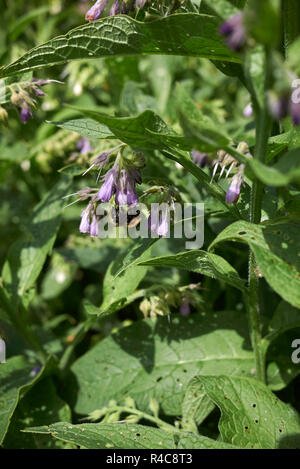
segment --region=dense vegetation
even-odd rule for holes
[[[299,400],[300,342],[300,175],[300,6],[298,0],[71,0],[19,1],[0,0],[0,179],[1,183],[0,374],[0,446],[7,449],[72,448],[180,449],[231,448],[300,448]],[[203,238],[203,243],[190,250],[188,232],[176,237],[175,205],[201,208],[191,218]],[[103,237],[100,228],[103,206],[112,208],[111,221],[117,236]],[[148,237],[133,238],[145,221]],[[155,216],[158,204],[164,204],[164,209]],[[139,208],[133,215],[125,210]]]

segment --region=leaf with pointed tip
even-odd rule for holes
[[[26,432],[41,434],[49,434],[54,438],[75,444],[82,448],[91,449],[175,449],[174,439],[172,434],[160,429],[137,424],[117,423],[93,423],[73,425],[66,422],[59,422],[54,424],[41,427],[26,428]]]
[[[224,43],[223,39],[218,32],[220,20],[213,16],[188,13],[171,15],[155,21],[143,23],[126,16],[117,16],[104,18],[94,22],[80,26],[70,31],[64,36],[60,36],[32,49],[15,62],[0,69],[0,76],[5,77],[25,71],[66,63],[72,60],[104,57],[118,55],[135,55],[144,54],[192,56],[239,63],[240,59],[239,55],[231,51]]]
[[[108,127],[102,124],[98,123],[93,119],[82,119],[78,118],[60,122],[48,122],[59,127],[79,134],[90,139],[114,139],[115,137]]]
[[[40,372],[36,376],[32,374],[34,366],[23,357],[19,356],[15,356],[15,357],[8,359],[6,363],[0,366],[0,437],[0,444],[2,443],[7,432],[10,422],[18,403],[22,396],[34,386],[42,377],[47,376],[55,366],[52,358],[49,359]]]
[[[139,261],[137,265],[164,267],[172,267],[195,272],[223,281],[243,291],[246,289],[245,282],[242,280],[237,272],[226,260],[219,256],[205,251],[197,250],[191,250],[193,251],[184,252],[173,255],[157,257],[158,258],[152,258],[141,262]]]
[[[228,376],[204,376],[199,378],[208,395],[221,411],[221,417],[219,423],[219,429],[223,441],[244,448],[268,449],[283,448],[299,448],[300,429],[299,416],[291,406],[282,402],[262,383],[252,379]]]

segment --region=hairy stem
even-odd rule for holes
[[[254,351],[256,372],[257,379],[263,382],[266,382],[265,363],[265,355],[262,342],[260,314],[259,293],[259,281],[255,273],[256,263],[253,253],[250,250],[249,257],[249,276],[248,281],[249,287],[248,310],[250,331],[252,346]],[[262,108],[256,108],[256,143],[254,157],[261,162],[265,162],[268,140],[271,130],[272,120],[269,114],[267,106],[267,100],[266,93],[269,87],[271,70],[271,63],[270,52],[266,47],[265,54],[266,69],[265,76],[265,101]],[[261,214],[264,186],[260,181],[256,180],[253,184],[251,192],[250,222],[257,224],[261,222]]]

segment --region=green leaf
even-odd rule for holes
[[[126,16],[118,16],[105,18],[98,21],[83,25],[70,31],[64,36],[60,36],[29,51],[16,61],[0,70],[1,76],[3,77],[29,70],[41,68],[59,64],[78,59],[97,58],[116,55],[133,55],[144,54],[193,56],[233,62],[240,62],[239,56],[228,49],[218,32],[220,21],[216,18],[208,15],[188,14],[177,14],[151,22],[143,23]]]
[[[197,432],[197,428],[205,419],[211,412],[215,406],[205,391],[202,384],[200,379],[196,376],[189,382],[187,388],[182,407],[182,425],[183,429],[198,433]]]
[[[300,153],[299,149],[295,149],[282,156],[278,162],[273,166],[268,166],[255,159],[251,159],[248,164],[254,173],[257,178],[265,184],[278,187],[287,185],[293,182],[300,183]]]
[[[91,449],[175,449],[174,440],[172,434],[156,428],[136,424],[98,423],[94,423],[74,425],[64,422],[59,422],[48,426],[26,429],[26,432],[42,434],[51,434],[52,437],[68,442],[74,443],[82,448]]]
[[[75,132],[81,135],[90,139],[111,139],[115,137],[110,130],[105,125],[98,123],[91,119],[71,119],[71,120],[59,122],[48,122],[55,125],[61,128]]]
[[[267,381],[269,389],[276,391],[284,389],[300,372],[299,364],[292,362],[292,354],[295,349],[292,348],[292,344],[294,339],[299,336],[299,328],[297,328],[280,334],[276,339],[273,335],[271,343],[265,343],[268,347],[266,359],[268,363],[267,370]]]
[[[51,378],[49,377],[41,380],[21,399],[14,415],[4,442],[4,447],[10,449],[34,449],[55,448],[52,438],[42,437],[22,432],[23,428],[54,423],[58,421],[71,421],[71,411],[68,405],[57,396],[55,387]]]
[[[8,359],[5,364],[0,365],[0,444],[2,443],[6,434],[12,417],[20,399],[43,377],[50,373],[54,366],[53,358],[52,360],[51,357],[36,377],[32,376],[33,365],[20,356],[15,356],[15,357]]]
[[[8,256],[3,268],[2,275],[4,286],[11,295],[20,297],[33,286],[42,269],[47,256],[50,252],[54,243],[61,221],[61,212],[63,204],[62,197],[67,194],[72,180],[68,177],[63,177],[33,210],[32,216],[30,222],[27,227],[27,232],[9,248]]]
[[[112,135],[130,145],[144,149],[150,150],[163,148],[168,149],[170,145],[185,150],[189,150],[192,148],[184,138],[184,137],[175,133],[172,128],[165,123],[159,116],[152,111],[148,110],[134,117],[116,117],[105,114],[89,109],[78,109],[78,111],[108,128]]]
[[[137,265],[142,265],[162,267],[172,267],[199,273],[225,282],[245,292],[245,281],[240,278],[236,270],[223,258],[214,254],[205,251],[197,250],[191,250],[193,251],[179,253],[174,255],[164,256],[153,258],[138,263]]]
[[[241,221],[234,223],[223,230],[217,237],[210,246],[210,250],[222,241],[235,241],[248,243],[255,256],[259,269],[271,287],[285,300],[296,307],[300,308],[300,260],[296,253],[298,252],[300,243],[300,224],[286,219],[282,219],[268,223],[257,225]]]
[[[263,383],[246,378],[222,376],[217,377],[205,376],[200,379],[208,395],[221,411],[219,426],[220,433],[223,441],[244,448],[270,449],[279,448],[299,448],[300,429],[299,416],[293,408],[279,400]]]
[[[148,267],[136,266],[131,265],[137,260],[144,261],[151,255],[151,245],[153,244],[153,240],[141,240],[139,244],[134,243],[129,252],[126,251],[120,255],[111,263],[106,272],[103,284],[103,301],[99,309],[99,315],[102,317],[118,310],[126,303],[128,297],[132,294],[146,274]]]
[[[269,324],[268,329],[268,334],[263,338],[269,342],[273,340],[285,332],[292,329],[300,327],[300,319],[299,310],[293,307],[289,304],[285,302],[281,302],[275,312]]]
[[[221,441],[217,441],[207,437],[198,435],[194,433],[183,432],[179,434],[180,439],[178,444],[177,449],[240,449],[237,447]]]
[[[223,373],[251,376],[251,371],[254,367],[253,355],[248,344],[247,322],[244,314],[233,312],[222,312],[213,314],[201,313],[185,318],[180,316],[172,317],[170,324],[167,318],[158,318],[154,324],[151,320],[139,321],[100,342],[91,350],[75,362],[71,369],[76,385],[70,380],[67,387],[68,394],[73,402],[75,411],[80,414],[87,414],[96,409],[105,407],[112,398],[121,403],[125,396],[131,396],[136,402],[138,409],[147,410],[151,396],[155,397],[160,403],[162,409],[166,414],[177,415],[181,413],[181,407],[188,382],[195,375],[219,374]]]

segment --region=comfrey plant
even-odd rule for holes
[[[98,237],[98,228],[97,205],[103,203],[111,202],[113,198],[117,207],[138,205],[138,196],[136,190],[136,184],[141,184],[142,181],[140,171],[144,164],[143,156],[139,155],[131,156],[130,160],[123,155],[126,145],[120,144],[112,149],[102,152],[94,159],[89,167],[83,174],[84,176],[93,169],[98,169],[98,173],[97,182],[102,170],[109,165],[111,158],[115,158],[112,166],[101,179],[102,184],[100,189],[94,189],[87,187],[65,197],[77,196],[75,203],[81,200],[89,200],[87,207],[81,212],[81,221],[79,229],[81,233],[89,233],[91,237]],[[88,139],[81,139],[78,143],[81,150],[84,154],[93,149]]]
[[[45,0],[42,8],[34,9],[33,3],[8,1],[0,19],[1,229],[0,250],[3,257],[0,287],[0,448],[105,448],[105,463],[116,462],[117,449],[147,449],[159,448],[161,458],[167,454],[169,463],[189,463],[189,449],[299,448],[300,422],[299,386],[300,362],[299,316],[300,302],[300,0],[83,0],[71,2]],[[45,43],[34,46],[35,37]],[[65,86],[56,86],[62,76]],[[45,98],[46,84],[52,86]]]

